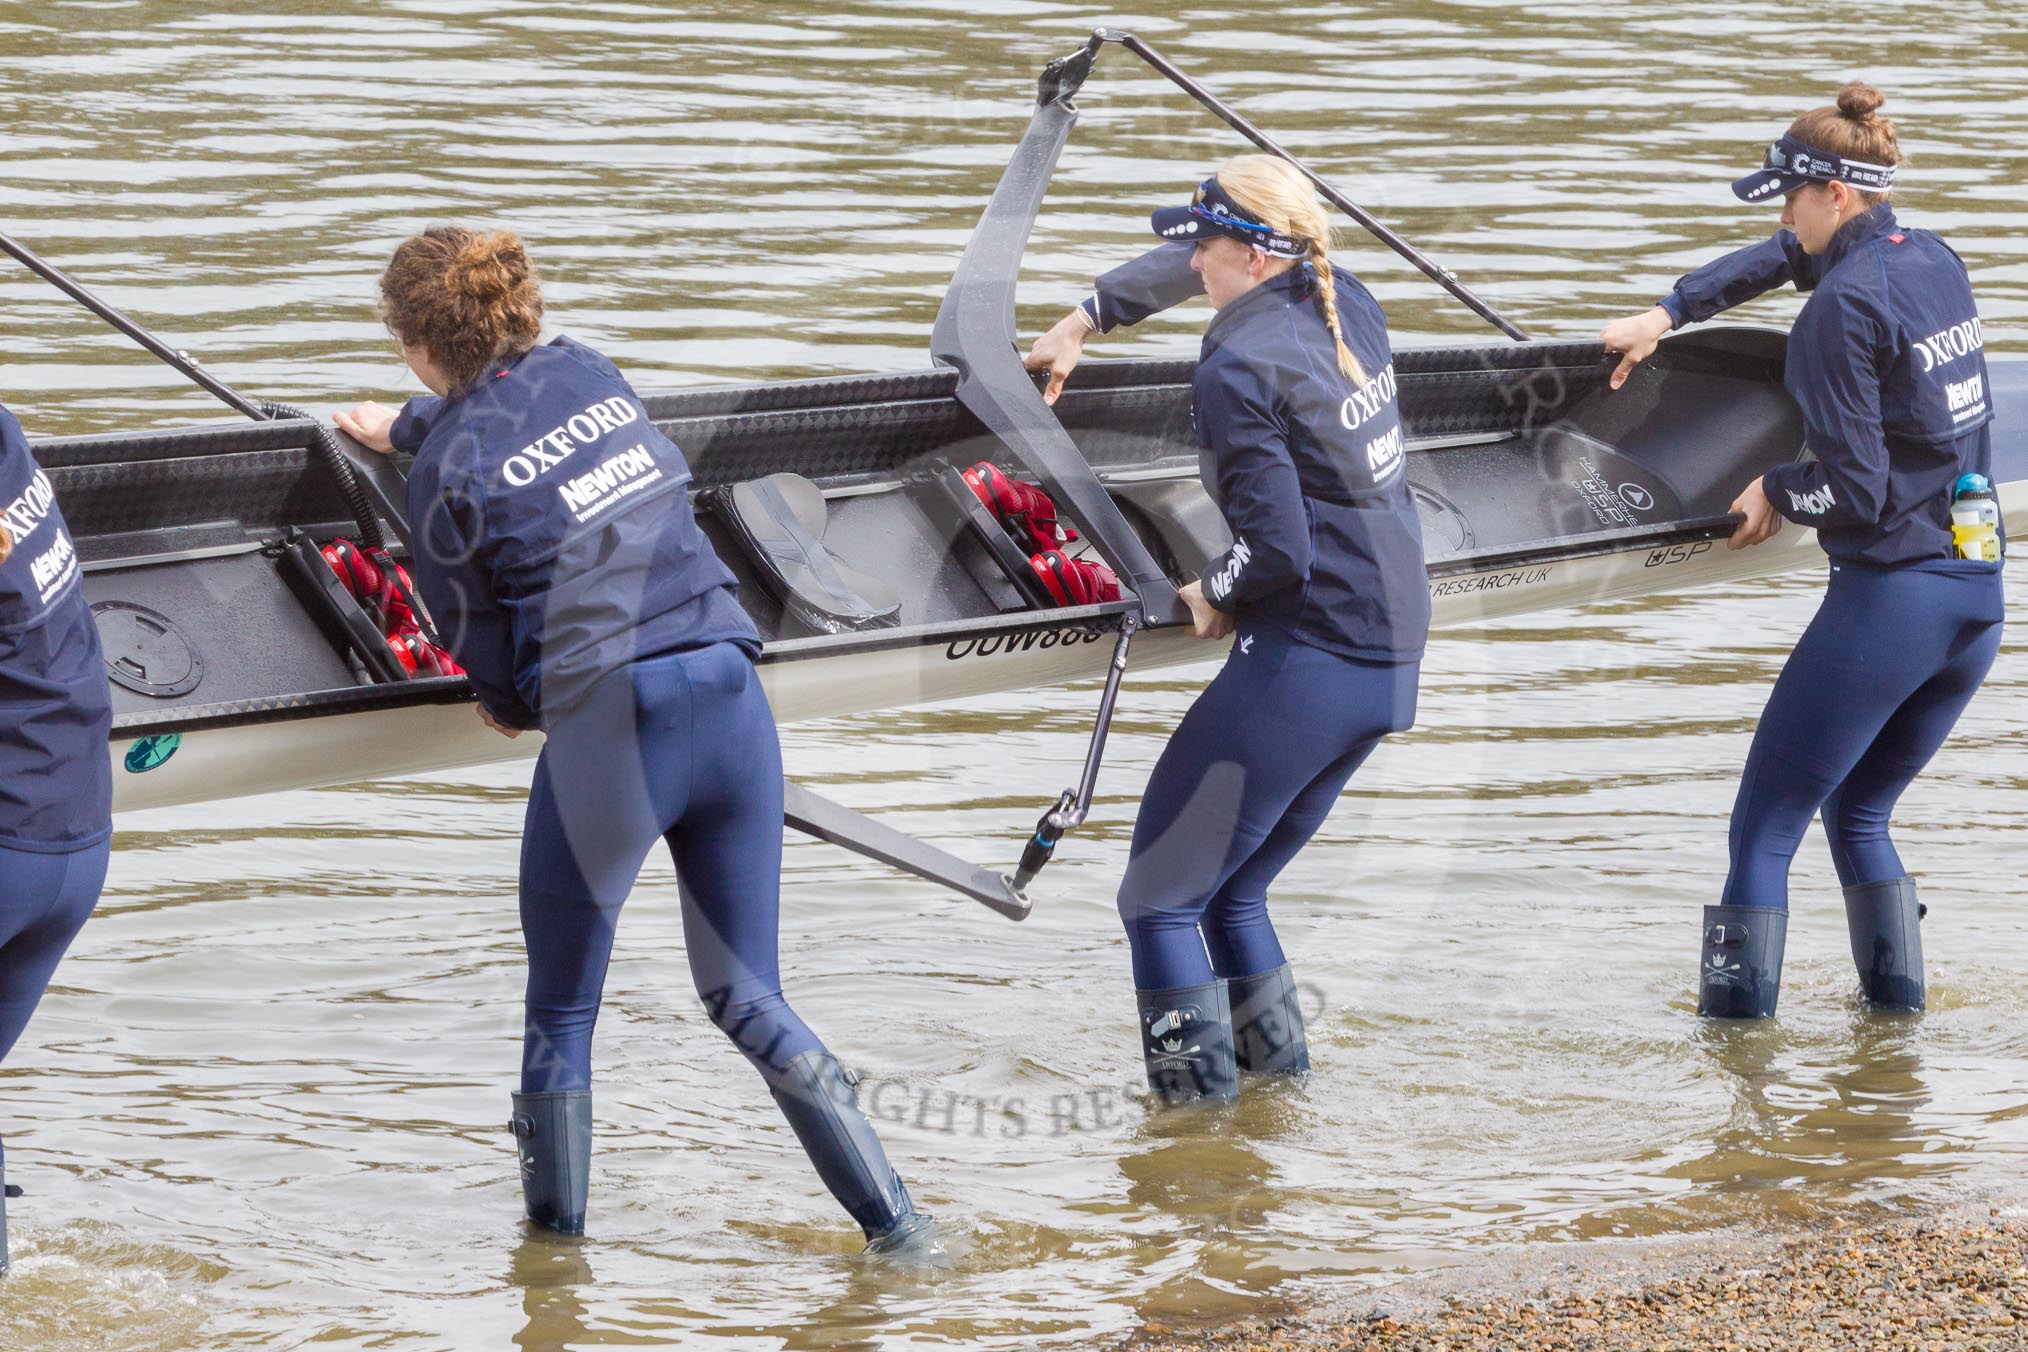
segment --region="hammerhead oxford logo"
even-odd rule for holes
[[[124,759],[125,769],[134,774],[146,773],[163,765],[172,757],[180,746],[181,735],[175,733],[140,738],[129,749]]]

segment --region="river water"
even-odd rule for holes
[[[865,1080],[892,1156],[959,1252],[940,1280],[870,1270],[756,1080],[707,1022],[688,986],[672,878],[655,861],[626,911],[600,1029],[592,1239],[581,1247],[525,1238],[505,1112],[519,1051],[521,950],[512,896],[525,765],[142,815],[123,821],[105,899],[0,1078],[17,1267],[0,1288],[0,1345],[23,1348],[660,1346],[750,1348],[1086,1346],[1139,1325],[1268,1312],[1530,1254],[2015,1195],[2028,1147],[2028,938],[2018,900],[2028,797],[2028,652],[2012,641],[1952,743],[1903,803],[1899,840],[1930,900],[1931,1010],[1912,1020],[1857,1009],[1836,884],[1820,834],[1799,855],[1782,1016],[1760,1028],[1713,1028],[1692,1016],[1697,911],[1723,880],[1726,813],[1756,713],[1821,584],[1796,577],[1446,631],[1429,649],[1419,727],[1381,750],[1276,892],[1277,921],[1308,990],[1317,1075],[1213,1115],[1143,1116],[1124,942],[1111,906],[1140,785],[1209,667],[1130,680],[1097,807],[1019,926],[819,844],[790,841],[782,945],[791,998]],[[1536,332],[1579,333],[1651,300],[1683,269],[1771,226],[1724,188],[1796,112],[1864,72],[1906,124],[1905,217],[1944,230],[1971,265],[1994,349],[2018,354],[2028,339],[2021,126],[2028,83],[2017,5],[1977,0],[1929,11],[1824,4],[1230,3],[1136,15],[1071,2],[826,0],[808,7],[449,0],[259,6],[56,0],[3,15],[0,220],[251,392],[325,407],[405,385],[370,305],[379,264],[400,236],[433,219],[491,220],[523,231],[544,267],[554,324],[607,350],[644,386],[921,366],[942,285],[1025,118],[1036,71],[1102,21],[1138,29]],[[1002,862],[1079,761],[1094,691],[1083,687],[787,729],[792,775],[968,855]],[[1198,180],[1236,141],[1116,48],[1105,55],[1029,254],[1022,327],[1036,331],[1142,243],[1145,211]],[[214,407],[28,275],[6,273],[3,396],[37,435],[216,417]],[[1480,335],[1477,319],[1348,231],[1344,244],[1406,340]],[[1194,352],[1201,311],[1106,341],[1114,353]],[[1776,295],[1743,316],[1779,324],[1798,300]]]

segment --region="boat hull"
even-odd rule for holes
[[[541,739],[484,729],[462,678],[373,684],[277,571],[277,541],[298,527],[316,540],[348,533],[346,505],[305,445],[310,424],[235,424],[38,445],[85,557],[87,597],[147,620],[138,653],[107,655],[118,684],[113,752],[118,812],[455,769],[532,755]],[[648,396],[650,415],[684,448],[697,473],[699,520],[739,582],[764,644],[760,670],[769,699],[784,724],[1031,689],[1101,676],[1120,616],[1142,611],[1134,594],[1103,606],[1057,608],[1020,596],[972,524],[953,526],[930,508],[925,482],[1004,449],[954,399],[949,371],[812,381]],[[1753,550],[1729,550],[1729,502],[1763,469],[1801,454],[1801,422],[1780,384],[1786,336],[1772,330],[1699,330],[1668,341],[1623,391],[1607,391],[1597,344],[1549,342],[1397,353],[1410,481],[1421,509],[1436,628],[1818,566],[1815,536],[1791,525]],[[1197,481],[1187,362],[1087,362],[1055,412],[1123,516],[1173,579],[1198,573],[1226,544],[1223,521]],[[802,474],[821,488],[829,518],[824,544],[901,597],[901,627],[828,633],[801,622],[758,566],[742,554],[709,490],[773,472]],[[2028,362],[1994,360],[1995,480],[2010,523],[2028,524]],[[1134,643],[1132,670],[1217,660],[1221,651],[1151,613]],[[397,536],[404,486],[396,469],[350,447],[378,504],[378,515]],[[158,642],[146,624],[168,625],[189,653],[193,676],[181,685],[133,681],[138,665],[153,679],[175,644]]]
[[[141,738],[116,739],[112,747],[117,813],[426,773],[445,773],[533,756],[542,746],[539,732],[510,740],[482,725],[467,701],[391,708],[204,729],[179,735],[175,747],[148,752]],[[923,642],[804,657],[770,654],[758,669],[779,723],[836,718],[1099,679],[1111,657],[1114,622],[1110,615],[1095,614],[990,632],[924,636]],[[1498,618],[1776,574],[1824,562],[1813,533],[1790,528],[1756,549],[1732,551],[1719,539],[1446,574],[1431,581],[1433,624],[1440,630]],[[1183,629],[1165,626],[1136,634],[1129,669],[1137,673],[1220,660],[1228,644],[1200,642]]]

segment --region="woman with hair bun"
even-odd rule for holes
[[[1960,549],[1951,515],[1958,492],[1980,493],[1990,472],[1990,407],[1979,317],[1964,264],[1937,234],[1900,225],[1889,199],[1902,153],[1878,89],[1850,82],[1833,104],[1804,113],[1769,150],[1763,167],[1732,185],[1744,202],[1783,200],[1781,233],[1689,273],[1653,310],[1608,324],[1601,337],[1622,359],[1611,381],[1616,389],[1672,327],[1712,316],[1787,281],[1811,293],[1790,334],[1784,383],[1802,411],[1808,459],[1777,467],[1746,485],[1732,509],[1746,517],[1729,542],[1735,548],[1761,543],[1789,520],[1814,529],[1832,564],[1825,598],[1776,682],[1752,742],[1730,823],[1730,870],[1719,905],[1704,908],[1698,1012],[1713,1017],[1756,1018],[1775,1012],[1787,921],[1787,874],[1803,833],[1819,808],[1846,903],[1850,941],[1864,996],[1878,1008],[1922,1009],[1925,998],[1917,891],[1889,836],[1895,802],[1941,745],[1982,682],[1999,648],[2004,611],[1998,549]]]
[[[1350,777],[1386,735],[1412,726],[1430,611],[1418,514],[1404,478],[1404,447],[1386,319],[1369,290],[1329,261],[1329,226],[1310,183],[1282,159],[1252,154],[1230,160],[1183,206],[1155,211],[1151,225],[1169,243],[1100,279],[1097,292],[1034,346],[1028,365],[1051,371],[1046,397],[1053,402],[1089,333],[1132,322],[1202,292],[1216,308],[1193,379],[1193,411],[1208,490],[1219,504],[1234,542],[1182,591],[1200,639],[1236,637],[1225,666],[1176,727],[1144,794],[1117,903],[1129,937],[1147,1079],[1164,1103],[1233,1098],[1240,1073],[1295,1073],[1310,1066],[1295,981],[1267,913],[1267,888],[1317,830]]]
[[[529,795],[520,869],[520,913],[529,958],[524,1055],[513,1120],[529,1219],[564,1234],[583,1233],[589,1177],[591,1041],[619,912],[653,844],[664,840],[676,863],[690,973],[712,1019],[758,1070],[828,1188],[865,1231],[869,1252],[932,1254],[935,1233],[888,1162],[843,1068],[783,999],[776,955],[784,796],[776,727],[754,669],[759,637],[689,505],[690,468],[609,359],[566,336],[538,346],[543,308],[533,266],[515,234],[437,225],[399,245],[381,278],[381,313],[415,375],[432,391],[400,412],[366,403],[336,421],[368,447],[415,452],[407,486],[416,582],[450,648],[478,689],[480,718],[510,736],[539,726],[547,735]]]

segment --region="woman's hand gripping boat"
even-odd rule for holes
[[[1176,589],[1229,544],[1221,516],[1199,483],[1187,360],[1092,361],[1082,366],[1052,410],[1014,353],[1013,296],[1019,257],[1076,113],[1071,102],[1104,41],[1127,44],[1263,145],[1276,149],[1135,39],[1107,32],[1045,73],[1035,115],[957,271],[933,331],[931,370],[677,391],[647,398],[648,413],[690,458],[702,525],[735,573],[765,643],[759,671],[781,722],[832,717],[1110,676],[1085,775],[1046,815],[1019,873],[1023,885],[1087,808],[1129,635],[1138,668],[1208,661],[1218,653],[1193,638]],[[307,578],[291,540],[383,533],[397,557],[408,542],[400,466],[346,442],[333,457],[324,425],[270,413],[268,420],[43,441],[35,447],[76,535],[115,687],[117,811],[452,769],[532,754],[538,738],[501,739],[474,719],[465,678],[391,672],[339,592]],[[1782,388],[1784,333],[1714,326],[1674,336],[1617,392],[1606,387],[1612,364],[1597,341],[1531,340],[1399,350],[1394,361],[1437,626],[1786,571],[1822,560],[1811,533],[1790,527],[1756,549],[1727,550],[1728,504],[1748,478],[1803,455],[1799,415]],[[1040,485],[1122,586],[1118,601],[1063,605],[960,476],[978,460]],[[1029,907],[1014,879],[967,863],[791,785],[790,824],[949,886],[1018,919]],[[1993,360],[1994,479],[2009,519],[2028,523],[2028,360]],[[1520,333],[1430,264],[1382,234],[1510,334]]]

